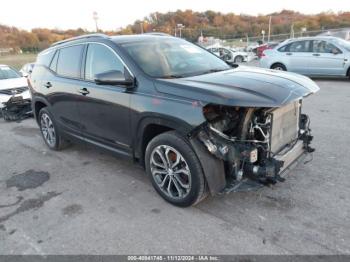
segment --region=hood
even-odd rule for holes
[[[26,87],[28,86],[27,79],[24,77],[19,77],[21,78],[16,78],[4,79],[0,80],[0,90],[4,90],[9,89],[21,87]]]
[[[180,97],[201,101],[204,103],[210,103],[233,106],[254,107],[278,107],[307,96],[318,91],[319,87],[309,78],[298,74],[280,71],[264,69],[253,67],[240,66],[231,70],[208,74],[184,78],[174,79],[160,79],[156,81],[155,86],[159,92],[174,95]]]

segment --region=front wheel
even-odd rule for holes
[[[243,57],[239,55],[240,56],[238,56],[234,59],[234,63],[241,63],[245,60],[244,59]]]
[[[275,65],[274,63],[271,67],[271,69],[282,71],[287,71],[287,69],[283,64],[277,63]]]
[[[145,159],[146,171],[150,178],[153,186],[160,196],[170,203],[177,206],[185,207],[197,204],[204,199],[207,194],[202,168],[200,163],[195,153],[187,141],[181,136],[175,132],[171,131],[159,135],[150,141],[146,149]]]

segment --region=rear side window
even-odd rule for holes
[[[50,65],[50,69],[55,72],[57,72],[57,65],[59,53],[59,51],[57,51],[54,56]]]
[[[48,51],[44,51],[38,55],[37,59],[36,64],[43,65],[47,67],[49,67],[50,63],[55,52],[55,50],[46,50]]]
[[[283,52],[309,52],[310,50],[310,41],[296,41],[279,48],[278,51]]]
[[[80,78],[80,68],[83,45],[75,45],[77,46],[73,46],[60,49],[58,57],[57,66],[57,71],[56,69],[57,74],[62,76],[74,78]]]
[[[105,46],[98,44],[89,44],[87,54],[86,60],[85,75],[85,79],[90,80],[94,80],[96,74],[102,73],[113,70],[118,70],[124,73],[124,65],[120,60],[110,49]]]

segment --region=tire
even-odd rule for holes
[[[147,146],[145,156],[146,171],[150,178],[153,186],[160,196],[168,202],[179,207],[186,207],[197,204],[207,196],[207,189],[201,165],[195,153],[187,140],[174,131],[170,131],[159,135],[152,139]]]
[[[239,55],[235,57],[234,62],[235,63],[242,63],[244,60],[245,59],[241,56]]]
[[[43,107],[39,112],[39,121],[39,125],[42,136],[45,143],[51,150],[55,150],[58,151],[68,146],[68,142],[60,135],[60,132],[54,119],[52,115],[46,107]]]
[[[280,63],[275,63],[277,64],[273,64],[271,67],[271,69],[282,71],[287,71],[287,69],[284,65]]]

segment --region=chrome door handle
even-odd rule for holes
[[[53,87],[52,86],[51,82],[47,82],[47,83],[43,85],[47,88]]]
[[[83,95],[86,95],[90,93],[87,89],[88,88],[81,88],[83,89],[79,89],[78,92]]]

